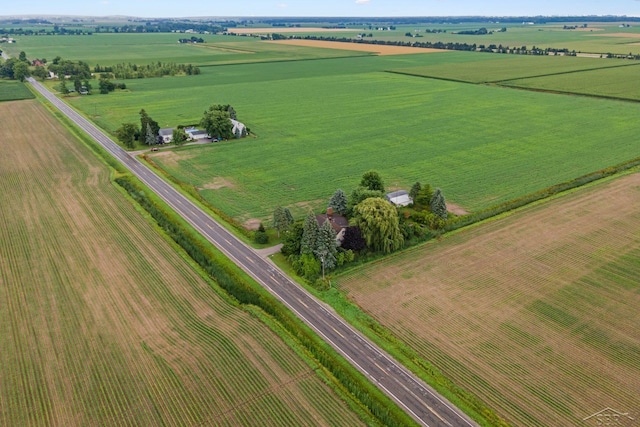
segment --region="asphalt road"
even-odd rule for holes
[[[330,308],[293,282],[271,262],[262,258],[252,249],[239,240],[162,179],[115,143],[86,119],[52,94],[41,84],[30,78],[29,82],[54,105],[128,168],[134,174],[218,248],[281,301],[331,345],[420,424],[426,426],[440,426],[459,427],[478,426],[472,420],[348,324]]]

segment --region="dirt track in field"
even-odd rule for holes
[[[393,46],[361,43],[337,42],[317,40],[312,40],[292,39],[290,40],[280,40],[269,43],[274,43],[317,48],[324,48],[374,53],[383,56],[389,55],[416,54],[446,52],[445,50],[413,47],[401,46]]]
[[[576,192],[496,221],[446,237],[441,241],[377,263],[338,280],[338,285],[349,293],[349,297],[461,386],[471,390],[515,425],[579,425],[582,419],[608,406],[623,411],[636,411],[640,390],[640,321],[637,310],[640,304],[640,172]],[[615,266],[626,258],[625,269]]]
[[[256,318],[224,301],[157,232],[109,181],[109,171],[36,101],[0,103],[3,131],[0,141],[0,377],[0,425],[195,425],[282,424],[333,425],[342,420],[358,424],[357,418],[284,343]]]

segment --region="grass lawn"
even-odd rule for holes
[[[45,108],[33,100],[0,104],[3,127],[7,126],[0,143],[0,274],[0,426],[47,425],[76,426],[97,425],[282,425],[360,425],[359,419],[349,408],[288,345],[253,315],[224,300],[181,256],[110,182],[108,169],[96,159],[94,154],[66,131]]]

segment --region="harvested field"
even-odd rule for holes
[[[441,52],[447,52],[439,49],[422,48],[401,46],[394,46],[370,44],[359,43],[337,42],[317,40],[311,40],[293,39],[291,40],[279,40],[268,43],[273,43],[290,45],[308,47],[358,51],[361,52],[370,52],[382,56],[391,55],[414,54]]]
[[[199,425],[359,425],[358,418],[283,341],[255,317],[223,300],[176,252],[109,181],[109,170],[83,145],[75,139],[36,101],[0,103],[3,128],[0,162],[0,426]]]
[[[381,261],[339,279],[337,284],[360,306],[460,386],[473,392],[515,426],[559,425],[581,425],[582,419],[607,407],[630,413],[637,419],[640,387],[640,263],[640,172],[585,189],[493,222],[449,236],[441,241]]]

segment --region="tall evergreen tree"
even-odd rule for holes
[[[445,199],[440,189],[438,187],[434,193],[431,199],[430,208],[431,208],[431,212],[446,221],[448,215],[446,205]]]
[[[294,223],[295,221],[293,216],[289,208],[285,207],[284,210],[285,215],[287,219],[287,221],[290,225]]]
[[[345,194],[342,189],[337,189],[331,198],[329,202],[329,207],[333,208],[334,211],[342,216],[346,212],[347,208],[347,198]]]
[[[144,109],[141,109],[140,113],[141,131],[141,136],[146,134],[147,125],[151,126],[151,130],[154,135],[158,135],[160,128],[159,124],[148,115]]]
[[[337,252],[336,235],[334,230],[329,221],[325,221],[318,231],[316,242],[316,247],[314,251],[315,256],[320,261],[323,266],[324,270],[331,270],[335,268],[337,264],[336,258]]]
[[[414,204],[422,188],[421,183],[419,182],[415,182],[417,183],[414,183],[409,192],[409,195],[414,202]]]
[[[278,206],[275,210],[273,214],[273,227],[278,231],[278,237],[280,237],[280,231],[287,231],[292,223],[286,213],[284,208],[282,206]]]
[[[154,135],[151,127],[150,123],[147,123],[145,134],[145,144],[149,145],[153,145],[157,143],[157,136]]]
[[[310,210],[308,214],[305,219],[303,227],[303,233],[301,243],[301,254],[313,254],[316,248],[317,238],[319,232],[319,228],[314,212]]]

